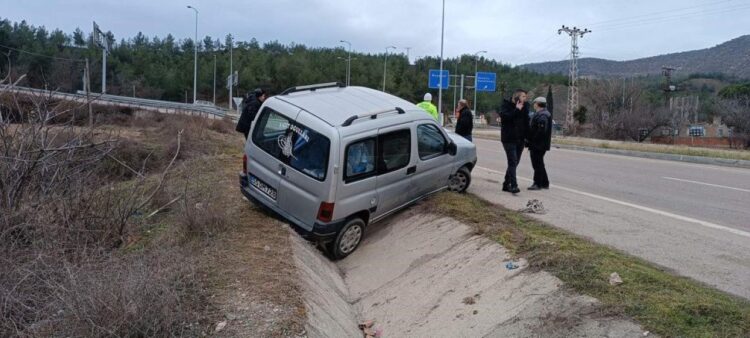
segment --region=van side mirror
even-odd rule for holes
[[[453,142],[452,141],[446,145],[447,150],[448,152],[451,156],[455,156],[457,153],[457,145]]]

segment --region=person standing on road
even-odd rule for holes
[[[529,124],[529,105],[527,101],[527,92],[522,89],[516,89],[513,94],[511,100],[504,100],[501,109],[501,139],[507,160],[507,168],[503,185],[502,190],[515,194],[520,192],[517,181],[516,174],[516,170],[522,154]]]
[[[545,97],[538,97],[532,101],[535,113],[531,119],[527,140],[532,166],[534,171],[533,184],[527,190],[549,189],[549,182],[544,163],[544,156],[546,152],[550,150],[551,140],[551,131],[552,119],[551,114],[546,108],[547,102]]]
[[[235,130],[243,134],[247,140],[248,135],[251,125],[261,106],[267,97],[267,94],[265,90],[261,88],[257,88],[251,93],[249,93],[243,102],[243,107],[242,112]]]
[[[427,112],[438,122],[439,116],[436,106],[431,102],[432,98],[432,96],[430,93],[426,93],[423,98],[423,101],[416,105],[421,108]]]
[[[473,119],[472,111],[471,110],[466,99],[460,99],[455,111],[456,119],[455,133],[467,139],[467,140],[472,141]]]

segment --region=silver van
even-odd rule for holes
[[[470,174],[477,160],[475,145],[460,136],[447,132],[427,113],[412,103],[386,93],[363,87],[345,87],[338,82],[290,88],[264,102],[252,125],[244,150],[244,166],[240,176],[241,191],[249,199],[276,212],[295,225],[301,234],[324,245],[331,256],[336,259],[345,257],[355,250],[362,239],[365,227],[428,195],[447,188],[459,192],[466,191],[471,181]]]

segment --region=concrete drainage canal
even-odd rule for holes
[[[597,301],[591,297],[576,295],[562,289],[562,281],[547,273],[526,271],[525,261],[517,262],[519,268],[507,269],[506,264],[511,258],[503,247],[481,236],[474,235],[470,227],[452,219],[408,211],[368,228],[363,244],[352,254],[340,262],[332,262],[313,246],[294,235],[295,262],[300,270],[308,316],[307,333],[308,337],[361,337],[365,336],[398,337],[630,337],[641,336],[643,331],[638,325],[623,319],[607,318],[599,314]],[[360,329],[359,324],[369,320],[375,323],[366,331]]]

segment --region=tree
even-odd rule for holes
[[[579,105],[579,106],[574,112],[574,116],[573,116],[575,120],[578,124],[585,124],[587,120],[587,114],[586,116],[588,109],[583,105]]]
[[[726,87],[719,92],[719,97],[718,108],[723,121],[731,130],[731,134],[730,141],[733,146],[738,146],[744,148],[750,147],[750,83],[745,84],[735,85]]]
[[[553,113],[553,107],[554,103],[552,89],[551,90],[551,85],[548,86],[548,91],[546,97],[547,105],[547,109],[552,115]]]
[[[660,127],[669,125],[671,115],[667,109],[660,107],[657,103],[649,101],[645,89],[639,84],[634,81],[625,81],[610,79],[590,81],[585,84],[582,91],[583,96],[589,101],[592,108],[592,114],[586,114],[586,119],[591,121],[597,136],[610,139],[629,139],[640,142],[648,138],[654,131]]]
[[[76,29],[73,34],[73,41],[74,45],[78,47],[82,47],[86,45],[86,43],[83,31],[79,28],[76,28]]]

